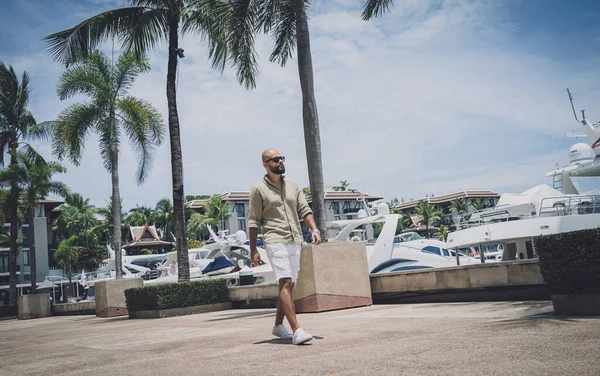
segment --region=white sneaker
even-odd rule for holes
[[[285,340],[289,340],[293,338],[293,335],[288,332],[286,328],[283,324],[281,324],[277,326],[273,326],[272,333],[273,335],[278,337],[281,339]]]
[[[299,328],[294,332],[293,339],[293,344],[295,345],[299,345],[307,342],[313,339],[313,336],[305,331],[301,328]]]

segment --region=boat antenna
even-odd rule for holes
[[[573,113],[576,120],[578,122],[582,123],[582,121],[579,121],[578,117],[577,117],[573,102],[573,98],[571,93],[569,89],[567,88],[566,88],[570,101]],[[581,110],[582,114],[583,120],[585,120],[585,110]]]

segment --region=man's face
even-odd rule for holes
[[[284,173],[285,173],[285,167],[284,163],[285,157],[280,155],[279,153],[273,155],[265,162],[270,171],[275,174],[280,175]]]

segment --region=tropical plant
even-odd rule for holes
[[[184,58],[183,49],[179,48],[180,29],[182,35],[191,34],[200,34],[208,42],[209,56],[212,60],[212,67],[222,71],[227,60],[227,44],[224,35],[227,6],[221,0],[128,0],[130,7],[111,10],[92,17],[69,29],[52,34],[45,38],[50,53],[54,59],[68,65],[80,56],[84,56],[91,53],[99,43],[106,41],[109,37],[116,38],[125,52],[132,51],[142,57],[160,42],[167,42],[168,48],[167,86],[166,91],[169,115],[168,121],[169,125],[171,157],[173,204],[173,226],[176,239],[177,249],[178,281],[189,281],[189,263],[187,251],[187,239],[185,235],[185,223],[183,169],[179,122],[176,95],[176,81],[178,58]]]
[[[139,58],[132,53],[126,53],[119,56],[115,63],[100,52],[95,51],[77,60],[61,75],[57,90],[61,101],[77,94],[87,95],[89,101],[72,104],[59,115],[53,135],[55,152],[60,159],[65,156],[76,165],[80,164],[86,136],[91,132],[98,133],[100,140],[100,150],[106,170],[111,174],[113,218],[113,237],[115,253],[116,277],[122,278],[121,247],[121,231],[119,175],[120,132],[125,132],[138,156],[138,166],[136,180],[138,184],[143,183],[152,165],[155,146],[162,142],[163,132],[163,122],[160,114],[149,102],[126,94],[137,76],[151,69],[147,58]]]
[[[349,184],[347,180],[345,180],[338,182],[341,184],[338,186],[334,186],[332,189],[335,191],[347,191],[348,189]]]
[[[30,273],[31,291],[35,291],[37,286],[37,265],[34,236],[35,232],[34,222],[35,210],[39,203],[39,199],[43,199],[51,193],[62,197],[69,196],[69,189],[64,183],[51,180],[54,174],[67,172],[65,167],[56,162],[47,162],[39,155],[34,156],[33,160],[25,154],[18,154],[18,165],[22,179],[20,183],[22,210],[29,224],[29,255]]]
[[[143,226],[146,224],[155,225],[155,211],[151,208],[146,206],[142,206],[136,205],[136,207],[130,210],[124,221],[127,226]]]
[[[189,220],[188,219],[186,230],[188,238],[193,240],[198,238],[198,235],[204,227],[208,224],[206,220],[205,216],[199,213],[193,213]],[[189,248],[193,248],[189,242],[192,240],[188,240],[188,243]]]
[[[98,221],[95,216],[96,210],[89,202],[89,198],[84,198],[78,193],[74,193],[67,196],[64,203],[60,206],[60,215],[54,220],[52,230],[64,235],[68,238],[75,236],[74,241],[76,246],[84,246],[90,248],[98,246],[98,237],[95,230],[98,225]]]
[[[108,244],[112,243],[114,244],[112,227],[113,229],[113,224],[114,213],[112,205],[112,198],[108,198],[106,207],[96,208],[95,213],[102,217],[101,223],[94,228],[93,231],[101,235]],[[120,212],[121,220],[121,239],[127,236],[128,228],[124,220],[123,220],[127,214],[122,211],[122,203],[123,199],[121,197],[120,202],[121,214]]]
[[[173,206],[171,202],[168,198],[164,198],[159,200],[155,207],[154,212],[154,219],[157,229],[160,233],[160,237],[168,241],[173,241],[172,233],[173,215]]]
[[[326,230],[326,224],[321,146],[318,114],[314,88],[313,71],[308,20],[308,9],[310,2],[305,0],[230,0],[228,44],[231,52],[231,59],[237,70],[237,80],[248,88],[254,88],[258,70],[254,45],[254,34],[261,31],[270,35],[276,41],[269,60],[285,66],[294,49],[297,47],[298,69],[302,98],[302,109],[305,146],[312,203],[311,205],[318,229]]]
[[[54,258],[57,264],[61,265],[64,269],[67,274],[69,281],[69,285],[67,289],[67,297],[71,296],[70,291],[72,280],[72,266],[78,262],[79,253],[76,245],[78,236],[74,235],[69,238],[61,241],[54,254]]]
[[[442,215],[441,211],[434,205],[425,200],[421,200],[414,209],[416,214],[419,216],[421,223],[425,225],[427,237],[430,237],[429,231],[429,227],[432,226],[435,221],[439,221],[441,219]]]
[[[0,166],[4,166],[4,157],[7,153],[10,157],[10,164],[13,172],[18,170],[17,152],[25,154],[29,157],[34,157],[39,153],[25,141],[39,139],[47,139],[49,134],[49,123],[37,123],[33,116],[27,108],[30,94],[29,77],[27,73],[23,72],[20,82],[12,66],[7,67],[4,63],[0,62]],[[17,266],[18,240],[18,209],[21,192],[18,181],[20,177],[11,174],[9,184],[9,189],[6,199],[6,211],[10,219],[9,273],[9,305],[16,304],[17,296],[16,284],[17,278],[16,270]]]
[[[436,235],[437,239],[441,241],[446,242],[447,240],[448,234],[449,236],[450,231],[449,227],[446,225],[441,225],[435,235]]]
[[[471,206],[475,212],[483,210],[487,208],[489,206],[482,201],[473,201],[471,204]]]
[[[220,228],[220,229],[224,229],[225,225],[225,219],[232,214],[228,212],[227,202],[222,201],[221,195],[215,194],[210,199],[205,202],[204,207],[205,212],[204,217],[204,225],[216,226]]]
[[[311,192],[310,187],[303,187],[302,189],[302,193],[304,194],[307,199],[311,197]]]
[[[391,6],[394,0],[367,0],[363,8],[362,16],[363,20],[369,20],[375,17],[378,17],[389,10],[390,4]]]

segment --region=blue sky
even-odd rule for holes
[[[580,126],[573,119],[565,88],[571,88],[577,108],[586,108],[589,119],[600,120],[600,49],[599,2],[583,0],[444,0],[397,0],[388,15],[369,23],[360,20],[361,0],[314,1],[310,22],[316,93],[320,119],[325,182],[330,185],[347,179],[352,187],[386,198],[415,198],[469,189],[490,189],[501,193],[522,191],[539,184],[552,182],[543,175],[556,166],[552,135],[556,137],[557,157],[565,165],[568,147],[576,141],[560,135]],[[302,126],[299,85],[294,59],[284,69],[268,62],[271,42],[262,36],[256,40],[262,69],[257,89],[248,91],[239,86],[229,68],[222,76],[207,65],[206,48],[196,37],[185,37],[180,44],[187,51],[179,72],[179,109],[183,135],[185,194],[206,194],[246,190],[264,173],[258,157],[266,147],[275,147],[287,156],[287,172],[303,186],[308,185]],[[47,34],[69,28],[85,18],[124,3],[124,0],[16,0],[0,2],[0,60],[32,75],[33,90],[30,107],[38,121],[53,119],[73,100],[60,102],[54,89],[62,68],[49,58],[40,39]],[[167,143],[158,149],[155,165],[145,185],[137,186],[134,181],[135,160],[125,141],[121,183],[124,206],[152,205],[162,197],[171,197],[169,148]],[[89,138],[81,167],[64,162],[69,172],[57,177],[101,207],[110,196],[110,177],[102,166],[95,136]],[[165,85],[166,59],[163,45],[150,55],[153,71],[138,78],[131,92],[152,102],[166,116]],[[43,154],[51,156],[49,145],[37,144]]]

